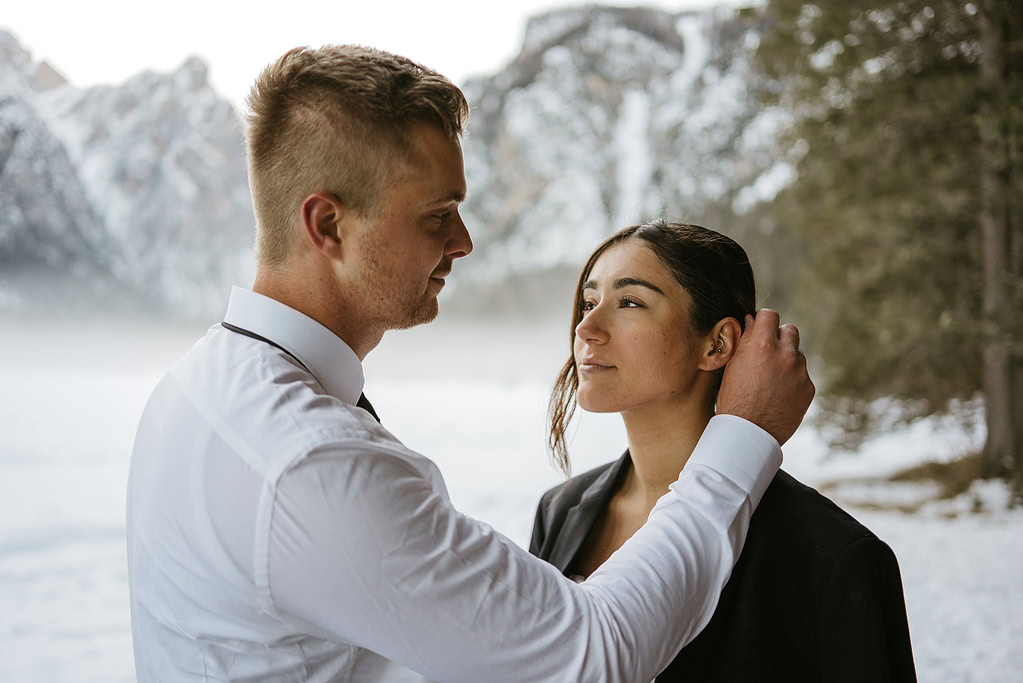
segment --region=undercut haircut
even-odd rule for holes
[[[346,208],[370,217],[381,209],[387,185],[396,179],[413,155],[412,130],[418,124],[434,125],[455,140],[463,134],[469,110],[463,93],[445,77],[402,57],[368,47],[348,45],[330,45],[319,48],[299,47],[289,51],[264,69],[248,94],[246,124],[249,181],[257,227],[257,257],[262,265],[277,266],[285,261],[291,250],[294,220],[305,198],[318,191],[333,193]]]

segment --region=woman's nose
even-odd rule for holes
[[[598,306],[585,313],[577,325],[575,331],[576,336],[579,340],[594,343],[605,343],[608,338],[608,334],[606,322],[603,318],[603,310]]]

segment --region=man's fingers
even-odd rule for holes
[[[794,324],[785,324],[780,327],[779,333],[779,337],[782,343],[798,350],[800,347],[800,337],[798,329]]]
[[[736,343],[737,349],[745,348],[745,347],[750,341],[753,336],[754,322],[753,316],[747,314],[744,319],[744,326],[740,337]]]
[[[756,315],[754,328],[755,334],[758,338],[778,339],[779,335],[779,314],[773,309],[764,308],[759,310]]]

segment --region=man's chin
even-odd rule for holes
[[[417,326],[429,323],[436,319],[439,313],[438,299],[434,296],[422,300],[408,310],[406,315],[395,325],[393,329],[408,329]]]

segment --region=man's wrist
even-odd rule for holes
[[[731,414],[719,414],[710,420],[686,467],[705,466],[719,472],[733,481],[749,493],[754,505],[758,504],[760,499],[782,463],[782,452],[778,441],[766,431],[746,419]]]

